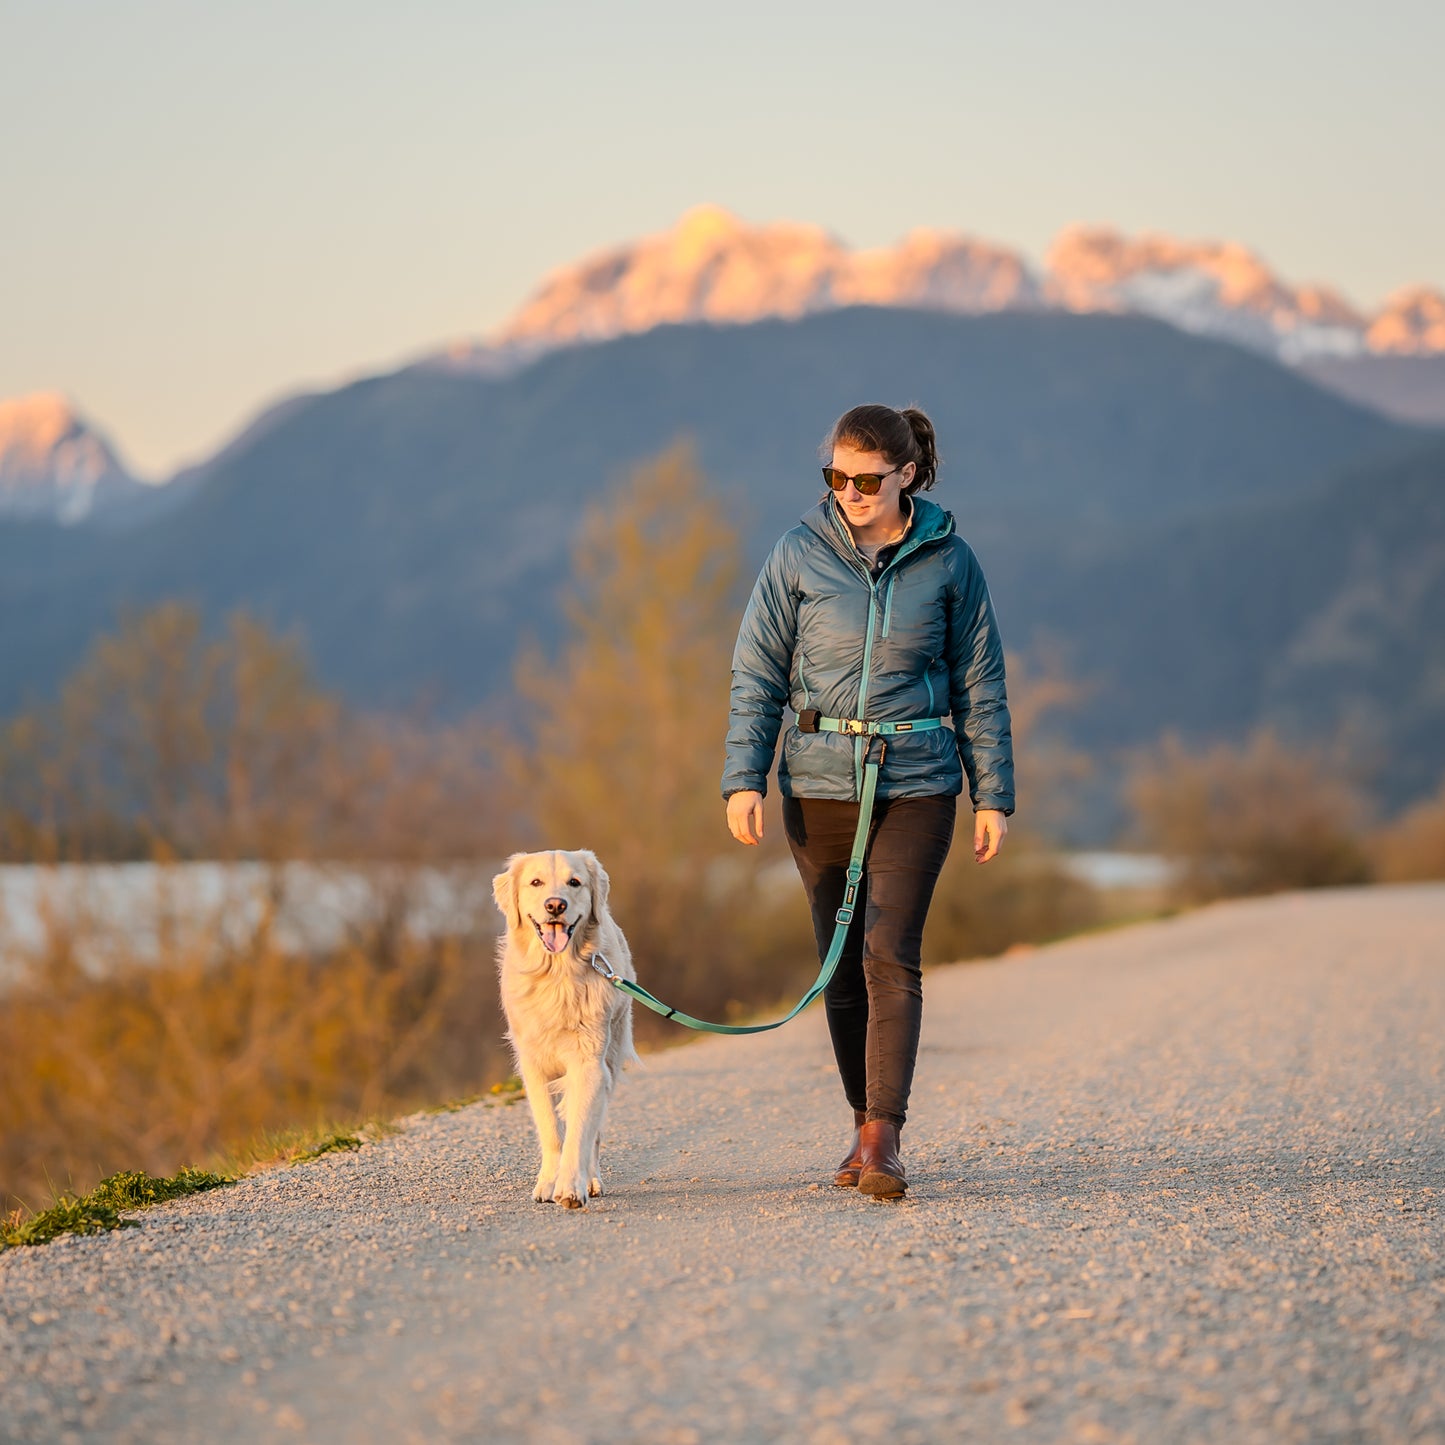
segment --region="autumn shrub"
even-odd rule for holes
[[[1288,744],[1266,729],[1241,744],[1219,743],[1194,751],[1172,735],[1136,764],[1128,787],[1139,839],[1145,846],[1169,858],[1179,869],[1175,889],[1180,901],[1197,902],[1224,897],[1365,882],[1369,878],[1364,804],[1358,792],[1321,749]]]
[[[1445,880],[1445,781],[1434,796],[1424,800],[1379,831],[1374,841],[1377,875],[1381,881],[1398,882],[1402,881]]]

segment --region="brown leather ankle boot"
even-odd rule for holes
[[[906,1181],[899,1153],[901,1138],[901,1128],[883,1120],[870,1120],[863,1123],[860,1130],[861,1148],[861,1161],[858,1185],[860,1192],[878,1199],[897,1199],[902,1197],[906,1189]]]
[[[854,1133],[851,1147],[848,1154],[839,1166],[833,1178],[833,1185],[840,1187],[856,1187],[859,1182],[862,1155],[861,1130],[866,1120],[866,1112],[854,1110]]]

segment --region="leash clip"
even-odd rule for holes
[[[590,965],[610,982],[615,983],[619,977],[605,958],[600,952],[595,952],[589,961]]]

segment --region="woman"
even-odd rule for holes
[[[820,956],[832,938],[858,819],[865,761],[879,742],[857,724],[932,721],[931,726],[887,735],[859,896],[837,971],[825,992],[827,1018],[843,1088],[854,1117],[853,1143],[832,1182],[880,1198],[901,1198],[907,1185],[899,1152],[921,1025],[921,942],[926,913],[953,835],[957,802],[966,775],[974,813],[974,858],[984,864],[998,853],[1014,806],[1012,748],[1001,643],[982,569],[948,513],[919,494],[934,485],[938,463],[933,426],[922,411],[866,404],[843,414],[831,431],[824,475],[830,493],[777,543],[762,569],[741,623],[732,665],[731,709],[722,786],[730,831],[739,842],[755,845],[763,835],[763,799],[786,704],[799,716],[786,732],[778,775],[785,831],[809,900]],[[952,732],[936,720],[952,716]]]

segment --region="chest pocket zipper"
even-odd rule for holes
[[[896,582],[896,574],[887,582],[881,637],[885,639],[889,636],[894,589]]]

